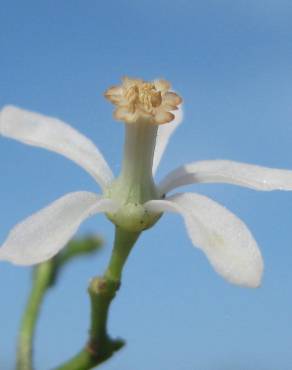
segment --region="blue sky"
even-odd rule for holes
[[[123,141],[123,125],[112,120],[112,106],[101,96],[107,87],[118,82],[121,76],[126,75],[150,79],[161,77],[167,78],[185,99],[185,121],[173,138],[161,165],[158,178],[176,165],[195,160],[221,158],[292,169],[291,141],[292,137],[292,1],[260,0],[217,1],[207,0],[183,0],[175,2],[161,0],[135,1],[25,1],[2,0],[0,15],[0,106],[11,104],[59,117],[94,140],[106,157],[115,172],[119,171]],[[231,286],[214,273],[203,255],[190,244],[181,220],[175,215],[165,215],[156,227],[144,233],[132,254],[124,274],[123,285],[111,311],[110,333],[127,339],[127,347],[102,367],[106,370],[134,369],[171,370],[290,370],[292,366],[291,342],[292,270],[292,194],[282,192],[262,193],[228,185],[219,184],[184,188],[207,195],[223,204],[245,221],[257,239],[265,260],[265,275],[261,289],[251,290]],[[0,242],[4,241],[8,231],[15,223],[68,192],[79,190],[98,190],[93,180],[73,163],[55,154],[0,138],[0,203]],[[51,369],[77,351],[85,341],[88,325],[88,304],[86,289],[89,277],[102,273],[109,257],[114,228],[102,215],[87,221],[80,229],[80,233],[97,232],[107,241],[103,252],[95,257],[76,261],[64,271],[58,287],[48,294],[37,331],[36,358],[37,370]],[[30,269],[2,263],[0,269],[1,304],[0,309],[0,365],[3,370],[13,369],[15,340],[20,317],[29,287]]]

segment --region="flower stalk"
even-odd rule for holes
[[[102,277],[96,277],[91,280],[88,290],[91,306],[91,319],[88,342],[85,346],[78,354],[55,370],[86,370],[94,368],[108,359],[117,351],[124,346],[124,341],[120,339],[113,339],[108,335],[107,328],[108,315],[111,303],[120,287],[123,268],[132,249],[140,234],[139,232],[129,232],[116,227],[114,246],[112,254],[107,269]]]

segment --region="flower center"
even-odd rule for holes
[[[127,99],[129,106],[129,112],[134,113],[137,109],[141,109],[148,113],[152,112],[153,108],[156,108],[160,106],[162,102],[162,97],[161,92],[156,90],[154,83],[139,83],[141,84],[136,84],[128,88],[125,93],[125,98]]]
[[[124,76],[122,85],[118,86],[113,86],[106,90],[105,97],[111,101],[116,107],[114,113],[114,117],[118,120],[130,124],[136,123],[139,119],[147,119],[149,124],[159,125],[171,122],[176,116],[171,112],[178,109],[178,105],[181,104],[182,100],[177,94],[169,90],[171,85],[165,80],[155,80],[151,82],[147,82],[141,79],[132,79]]]

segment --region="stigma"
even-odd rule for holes
[[[141,79],[134,79],[127,77],[123,77],[121,85],[112,87],[107,90],[104,95],[109,100],[116,106],[114,113],[114,117],[118,120],[123,121],[130,124],[138,121],[141,119],[155,125],[165,124],[172,121],[175,116],[172,112],[178,109],[178,105],[182,103],[182,100],[180,96],[170,90],[170,84],[164,80],[155,80],[152,82],[147,82]]]

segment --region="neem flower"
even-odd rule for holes
[[[114,115],[119,120],[125,121],[126,134],[122,167],[120,175],[115,179],[102,154],[91,141],[71,127],[59,120],[10,106],[5,107],[0,114],[0,133],[4,136],[9,137],[30,145],[41,147],[57,152],[72,160],[89,172],[103,190],[101,195],[85,191],[69,193],[14,227],[0,250],[0,259],[21,265],[29,265],[39,263],[53,257],[71,238],[85,219],[102,211],[117,227],[129,233],[139,233],[153,226],[165,211],[178,213],[183,217],[187,231],[194,245],[203,251],[216,271],[231,283],[255,288],[260,284],[263,268],[263,261],[255,240],[243,222],[222,206],[205,196],[193,193],[179,193],[167,196],[170,191],[182,185],[211,182],[221,182],[239,185],[258,190],[292,190],[292,171],[268,168],[224,160],[213,160],[196,162],[179,167],[166,176],[159,185],[155,184],[153,177],[171,135],[182,119],[181,98],[170,90],[170,84],[162,79],[149,83],[142,80],[125,78],[122,85],[108,89],[104,95],[117,106]]]

